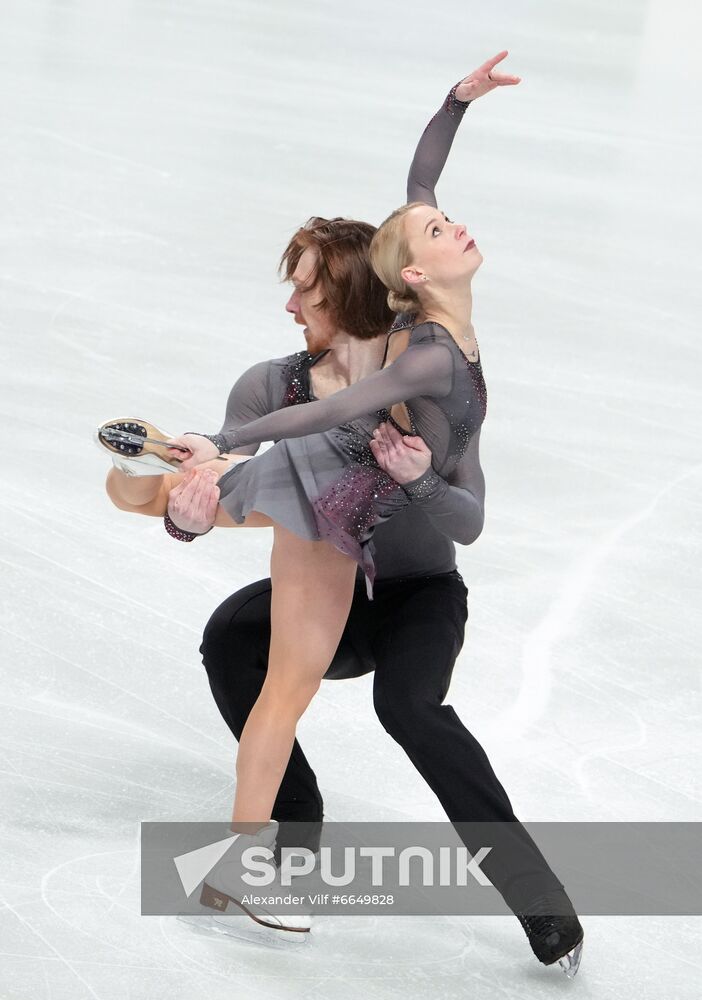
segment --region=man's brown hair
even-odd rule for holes
[[[321,294],[319,305],[327,309],[333,321],[339,328],[360,339],[371,339],[388,332],[395,316],[387,304],[387,290],[372,269],[370,261],[370,243],[377,229],[367,223],[338,217],[331,219],[313,217],[295,233],[282,255],[279,267],[285,280],[291,280],[302,254],[310,246],[317,251],[317,266],[305,290],[318,287]]]

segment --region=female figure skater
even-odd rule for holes
[[[389,337],[382,369],[329,398],[280,410],[212,438],[189,433],[171,442],[192,452],[185,465],[201,465],[176,489],[169,509],[177,526],[180,496],[200,481],[204,498],[211,475],[200,463],[215,468],[223,452],[236,464],[218,480],[219,496],[216,525],[274,527],[271,573],[273,588],[271,612],[272,634],[267,680],[243,730],[239,747],[233,824],[262,823],[268,818],[292,747],[297,722],[316,692],[338,645],[350,607],[357,563],[364,568],[371,597],[374,572],[371,541],[373,526],[410,502],[408,494],[377,465],[370,446],[380,422],[388,419],[402,432],[421,435],[431,451],[435,476],[448,475],[461,463],[478,463],[479,430],[486,413],[486,393],[472,319],[472,278],[483,258],[463,225],[453,222],[435,208],[431,201],[413,201],[393,213],[376,233],[370,250],[374,269],[388,289],[391,309],[416,313],[414,325]],[[467,103],[499,85],[518,83],[518,78],[492,75],[492,68],[508,54],[503,52],[453,88],[443,109],[427,127],[414,160],[434,147],[432,156],[443,165],[461,114]],[[559,960],[570,976],[576,974],[583,932],[571,907],[555,918],[549,910],[522,919],[526,930],[545,938],[541,958],[547,965]],[[165,475],[149,501],[131,507],[143,513],[163,514],[177,477]],[[236,449],[268,440],[279,442],[262,456],[237,460]],[[475,496],[476,512],[482,518],[482,496]]]

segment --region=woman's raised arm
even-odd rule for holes
[[[449,93],[442,106],[426,127],[418,144],[410,169],[407,184],[407,203],[418,201],[437,207],[435,188],[444,167],[459,125],[466,109],[471,102],[498,87],[515,85],[521,81],[519,77],[491,72],[509,53],[505,50],[488,60],[481,66],[456,84]]]

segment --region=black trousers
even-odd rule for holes
[[[467,589],[458,571],[443,574],[375,582],[373,602],[367,600],[364,582],[358,582],[347,624],[335,656],[324,678],[339,679],[374,671],[373,701],[376,713],[385,730],[397,741],[437,796],[451,822],[502,822],[500,851],[491,851],[480,866],[513,910],[521,907],[543,891],[563,888],[512,809],[507,793],[497,778],[482,747],[461,722],[453,708],[444,704],[456,659],[462,646],[467,615]],[[266,673],[271,630],[270,617],[271,581],[267,579],[250,584],[227,599],[217,608],[206,626],[200,650],[217,706],[237,741],[262,687]],[[284,822],[310,823],[309,847],[317,849],[323,814],[323,800],[313,770],[296,740],[271,814],[281,825],[279,843],[284,839]],[[473,843],[456,828],[471,854],[482,844]]]

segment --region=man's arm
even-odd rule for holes
[[[237,429],[275,410],[282,402],[272,400],[270,372],[272,362],[265,361],[255,364],[244,372],[234,384],[228,396],[223,423],[217,435],[200,435],[200,445],[197,458],[193,459],[192,454],[183,464],[184,469],[192,468],[218,455],[221,450],[212,441],[230,440]],[[246,445],[242,444],[228,449],[229,453],[254,456],[260,448],[260,441]],[[187,447],[189,443],[180,437],[169,439],[174,444],[179,443]],[[181,458],[182,452],[177,447],[170,450],[171,457]],[[203,438],[209,438],[209,444]]]
[[[402,484],[413,502],[421,506],[435,527],[458,544],[469,545],[481,535],[484,523],[485,481],[479,458],[480,428],[472,437],[463,457],[454,471],[444,481],[431,467],[424,475],[413,482]]]
[[[460,544],[470,544],[481,534],[484,521],[485,482],[479,458],[480,427],[473,435],[461,460],[454,471],[444,481],[431,466],[431,451],[420,437],[401,434],[390,422],[379,425],[370,443],[373,454],[380,467],[401,485],[413,503],[421,506],[435,528]]]
[[[113,504],[120,509],[155,516],[162,516],[170,491],[182,481],[182,474],[130,478],[114,468],[107,473],[106,491]],[[222,430],[231,431],[271,411],[274,407],[269,398],[269,376],[270,362],[259,362],[240,375],[229,393]],[[237,448],[237,454],[253,455],[259,450],[259,443]],[[221,470],[223,463],[212,464],[212,468]],[[173,449],[172,454],[180,458],[181,452]]]
[[[264,361],[254,365],[242,374],[230,390],[223,423],[219,433],[227,434],[250,422],[259,418],[277,408],[271,401],[269,383],[271,361]],[[237,454],[255,455],[260,447],[260,442],[247,445],[242,445],[235,450]]]

